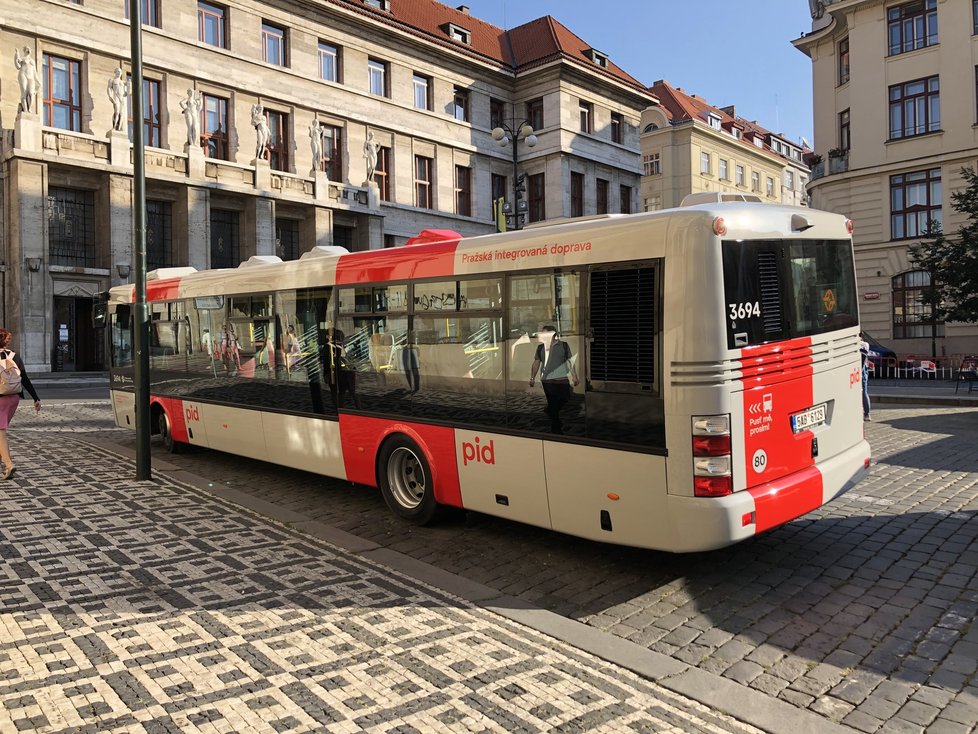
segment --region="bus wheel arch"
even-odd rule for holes
[[[377,482],[386,503],[394,514],[417,525],[428,525],[440,516],[441,507],[436,500],[434,483],[430,465],[425,453],[414,439],[404,433],[393,433],[383,441],[377,455]]]
[[[172,422],[166,410],[161,403],[156,402],[152,405],[150,413],[151,419],[151,434],[159,434],[161,438],[164,448],[170,453],[176,454],[184,452],[185,444],[174,439],[172,435]]]

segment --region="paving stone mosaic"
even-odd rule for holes
[[[631,674],[479,608],[169,479],[137,483],[131,462],[74,439],[79,424],[65,420],[64,431],[12,430],[13,455],[21,458],[15,480],[0,483],[0,732],[581,732],[753,732],[757,731]]]

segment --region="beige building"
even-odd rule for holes
[[[703,192],[722,192],[755,195],[766,201],[805,205],[807,201],[806,186],[810,171],[803,161],[803,147],[737,115],[734,107],[715,107],[702,98],[659,79],[650,89],[657,101],[643,111],[641,121],[641,147],[643,166],[641,197],[643,209],[647,211],[678,206],[686,195]]]
[[[434,0],[309,0],[294,15],[287,4],[242,0],[140,0],[144,22],[142,31],[148,266],[233,267],[254,254],[293,259],[316,245],[340,245],[352,250],[397,246],[424,228],[447,228],[469,236],[493,231],[498,198],[531,221],[608,211],[636,211],[640,178],[639,121],[652,99],[648,89],[549,15],[507,32]],[[90,327],[90,314],[97,294],[133,278],[133,162],[130,104],[125,82],[131,72],[128,0],[20,0],[0,4],[0,240],[3,325],[15,332],[15,346],[32,372],[105,369],[102,341]],[[525,119],[534,129],[536,145],[525,140],[503,147],[490,133],[501,124],[518,129]],[[513,200],[514,177],[525,176],[523,206]]]
[[[964,221],[951,207],[951,193],[964,187],[960,169],[974,166],[978,150],[976,83],[978,72],[978,4],[964,0],[917,0],[911,3],[876,0],[812,0],[812,31],[793,42],[795,46],[813,60],[815,150],[821,160],[815,164],[809,190],[813,206],[845,214],[854,220],[858,286],[862,294],[861,317],[866,330],[901,355],[957,355],[978,353],[978,328],[972,325],[936,323],[923,294],[930,274],[916,269],[908,257],[907,244],[918,241],[929,220],[941,222],[946,232],[955,232]]]

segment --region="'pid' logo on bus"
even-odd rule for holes
[[[200,422],[199,412],[199,408],[196,406],[185,406],[185,416],[187,422]]]
[[[467,466],[469,462],[481,463],[491,465],[495,465],[494,448],[494,443],[492,439],[486,444],[480,444],[480,439],[477,435],[472,442],[463,442],[461,446],[463,462],[463,466]]]

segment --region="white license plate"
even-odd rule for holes
[[[803,431],[818,425],[824,424],[826,419],[826,403],[814,406],[803,412],[791,416],[791,422],[792,432],[797,433]]]

